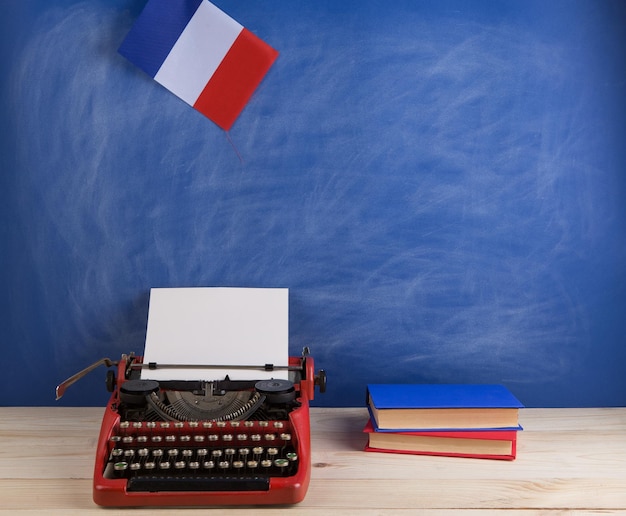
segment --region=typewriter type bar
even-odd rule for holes
[[[106,408],[97,445],[93,487],[93,500],[101,506],[198,506],[292,504],[300,502],[306,494],[311,473],[309,407],[316,385],[323,393],[325,389],[325,371],[314,372],[314,362],[305,347],[303,357],[289,357],[289,380],[231,381],[227,378],[216,382],[161,382],[140,379],[140,370],[149,366],[139,356],[125,355],[116,363],[117,375],[110,369],[106,380],[112,395]]]

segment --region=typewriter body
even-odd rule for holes
[[[102,363],[108,366],[107,385],[112,394],[105,410],[97,445],[93,485],[93,499],[100,506],[191,506],[293,504],[303,500],[308,487],[311,469],[310,444],[309,401],[313,399],[315,386],[325,392],[325,372],[315,373],[313,360],[306,347],[301,357],[289,357],[289,380],[275,379],[254,381],[225,379],[218,381],[158,381],[140,379],[140,370],[160,367],[156,364],[144,364],[141,356],[123,355],[117,363],[105,358],[57,386],[57,398],[61,397],[68,386]],[[258,366],[266,371],[273,366]]]
[[[291,504],[301,501],[306,494],[311,472],[309,406],[316,386],[324,393],[326,384],[324,371],[315,372],[313,359],[305,347],[301,357],[290,357],[288,349],[288,289],[196,288],[151,288],[145,347],[143,355],[125,354],[116,362],[105,357],[57,386],[57,400],[67,387],[100,365],[108,366],[106,383],[111,396],[105,410],[97,445],[93,486],[93,500],[101,506],[197,506]]]

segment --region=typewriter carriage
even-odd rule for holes
[[[121,392],[125,382],[132,379],[137,379],[140,369],[139,365],[143,366],[142,359],[131,352],[127,355],[123,355],[120,361],[114,362],[107,358],[102,359],[69,379],[57,388],[57,400],[61,397],[67,387],[102,363],[108,367],[117,366],[118,372],[117,377],[113,368],[107,371],[105,382],[108,392],[114,393],[116,389]],[[301,393],[309,400],[314,400],[315,386],[319,388],[320,393],[325,393],[327,382],[326,372],[322,369],[315,373],[314,362],[308,347],[303,347],[302,357],[289,357],[289,379],[295,386],[299,386]],[[266,365],[265,368],[271,368],[271,365]]]

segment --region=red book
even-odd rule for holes
[[[364,432],[368,433],[368,443],[365,450],[375,452],[462,457],[509,460],[514,460],[516,456],[516,449],[517,431],[513,430],[442,431],[388,432],[376,432],[370,419],[365,427]]]

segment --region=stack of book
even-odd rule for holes
[[[365,451],[396,453],[451,456],[511,460],[516,458],[517,432],[522,429],[518,422],[519,409],[524,407],[507,388],[501,385],[461,384],[369,384],[367,388],[367,404],[370,414],[370,418],[364,430],[369,435]]]

